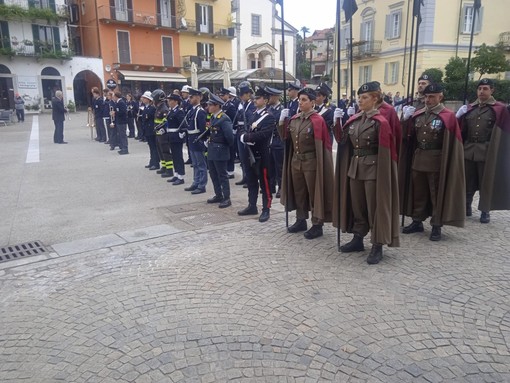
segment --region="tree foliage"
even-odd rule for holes
[[[472,68],[474,71],[479,73],[481,79],[486,74],[494,74],[510,70],[510,63],[506,60],[505,52],[501,44],[494,46],[489,46],[484,43],[479,48],[475,50],[475,56],[471,62]]]
[[[431,82],[434,83],[441,83],[442,81],[443,76],[443,72],[441,69],[437,68],[428,68],[430,69],[426,69],[422,74],[423,75],[427,74],[431,79]]]
[[[465,81],[466,73],[467,69],[465,63],[463,59],[459,57],[451,57],[448,63],[445,67],[445,79],[444,79],[446,83],[459,82]]]

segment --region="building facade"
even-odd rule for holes
[[[15,93],[19,93],[25,101],[26,109],[43,110],[51,108],[51,99],[57,90],[63,90],[65,102],[74,101],[75,78],[86,72],[96,72],[101,70],[101,60],[73,60],[74,55],[66,26],[68,19],[68,8],[63,0],[5,0],[0,2],[0,109],[13,109],[13,97]]]
[[[353,67],[354,77],[353,86],[355,90],[364,82],[378,80],[385,91],[394,93],[400,91],[402,95],[408,86],[409,62],[409,49],[411,30],[411,19],[412,11],[407,8],[413,2],[390,0],[358,0],[358,10],[353,17]],[[418,76],[425,70],[431,68],[439,68],[443,70],[450,58],[456,56],[466,59],[468,55],[471,27],[473,23],[474,0],[426,0],[421,10],[422,21],[419,31],[419,39],[416,71]],[[501,0],[497,3],[488,1],[483,2],[475,21],[474,48],[482,44],[493,45],[503,42],[508,46],[510,42],[510,25],[506,14],[502,10],[510,8],[510,0]],[[340,26],[341,43],[340,82],[344,92],[349,88],[349,46],[350,42],[349,27],[342,11],[342,22]],[[501,73],[500,78],[508,77],[510,73]]]
[[[296,65],[295,59],[296,53],[296,35],[299,31],[288,23],[284,23],[285,43],[284,49],[282,44],[281,21],[279,14],[279,7],[274,0],[249,1],[245,0],[232,0],[232,22],[235,26],[236,32],[232,47],[233,69],[238,70],[272,68],[283,69],[283,48],[285,53],[286,72],[294,76]]]
[[[311,66],[311,75],[313,83],[317,83],[322,80],[331,83],[331,73],[333,68],[334,58],[334,40],[335,28],[328,28],[321,30],[315,30],[313,34],[305,39],[305,43],[312,48],[307,50],[307,60],[310,60]]]

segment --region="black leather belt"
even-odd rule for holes
[[[469,137],[468,140],[469,143],[484,143],[488,141],[489,141],[486,137],[472,136],[474,137]]]
[[[434,142],[418,142],[418,148],[424,150],[438,150],[442,149],[442,143]]]
[[[353,150],[353,155],[359,157],[364,157],[370,155],[374,155],[378,154],[378,148],[364,148],[362,149],[356,148],[354,149]]]
[[[299,160],[303,161],[304,160],[312,159],[316,158],[316,153],[314,152],[308,152],[306,153],[294,153],[294,157],[295,157]]]

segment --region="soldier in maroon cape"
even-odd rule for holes
[[[287,126],[286,122],[289,115],[289,109],[283,109],[280,116],[278,130],[282,140],[289,140],[283,167],[281,202],[289,211],[296,210],[296,222],[288,228],[288,232],[293,233],[304,231],[304,238],[313,239],[323,235],[323,222],[331,222],[331,213],[333,193],[333,187],[331,183],[333,176],[332,147],[328,129],[324,120],[314,109],[315,91],[309,88],[304,88],[298,92],[299,108],[300,112],[292,117]],[[307,230],[307,224],[306,220],[309,216],[310,210],[312,227]]]
[[[339,143],[336,162],[335,177],[335,194],[333,212],[333,226],[338,227],[344,232],[354,233],[353,240],[341,246],[340,251],[346,253],[364,250],[363,238],[371,231],[372,248],[367,260],[367,264],[378,264],[383,256],[382,245],[399,246],[398,203],[397,152],[391,126],[377,108],[381,95],[378,84],[373,82],[362,85],[358,91],[360,112],[349,119],[342,129],[339,124],[335,127],[335,137]]]
[[[407,234],[424,231],[423,222],[427,217],[431,217],[432,230],[429,240],[436,241],[441,240],[441,225],[448,225],[460,227],[464,227],[465,211],[465,191],[464,158],[461,135],[458,123],[454,113],[444,107],[442,103],[443,95],[443,87],[438,84],[430,84],[424,89],[425,101],[425,107],[417,112],[412,116],[406,138],[403,142],[401,153],[409,154],[413,157],[409,158],[405,154],[399,162],[399,166],[406,166],[410,160],[411,168],[410,177],[405,177],[400,180],[408,194],[407,205],[403,207],[403,214],[412,217],[413,221],[410,225],[404,227],[402,233]]]
[[[494,88],[494,80],[485,78],[479,81],[477,92],[478,99],[471,104],[462,106],[456,114],[461,128],[464,145],[466,184],[466,216],[472,216],[472,203],[474,194],[479,191],[479,201],[478,208],[481,212],[480,223],[490,223],[490,210],[510,210],[510,113],[503,103],[498,102],[493,98]]]

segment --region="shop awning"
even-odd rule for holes
[[[283,83],[283,70],[276,68],[261,68],[257,69],[252,69],[229,72],[231,81],[236,82],[236,83],[244,80],[256,82],[277,83]],[[198,75],[199,82],[210,83],[218,83],[223,81],[223,77],[224,75],[222,71],[216,71],[218,72],[200,73]],[[295,77],[286,72],[286,81],[289,82],[295,81]]]
[[[118,72],[123,78],[123,80],[130,81],[148,81],[171,82],[175,82],[186,83],[187,81],[186,77],[178,73],[153,72],[145,71],[137,71],[123,70]]]

